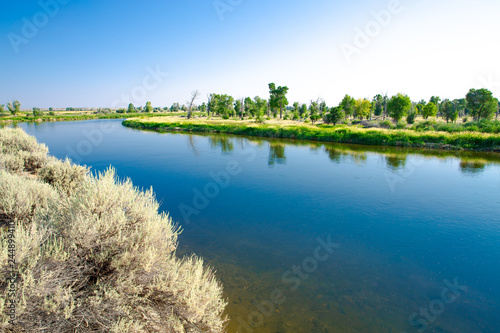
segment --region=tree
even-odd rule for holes
[[[432,102],[428,102],[423,108],[422,112],[422,116],[426,119],[431,116],[436,116],[437,114],[437,106]]]
[[[242,117],[243,112],[242,107],[243,107],[243,103],[238,99],[239,100],[235,100],[234,105],[234,109],[236,113],[240,113],[241,117]]]
[[[393,118],[395,122],[399,122],[403,117],[407,115],[408,111],[410,111],[412,106],[411,99],[406,95],[399,93],[393,97],[392,96],[387,105],[388,115]]]
[[[49,111],[53,111],[55,110],[51,107],[49,107]]]
[[[153,112],[153,108],[150,101],[148,101],[145,106],[145,112],[148,112],[149,113]]]
[[[252,114],[254,114],[258,122],[262,122],[263,121],[263,117],[268,107],[268,103],[269,102],[264,99],[262,99],[258,96],[257,95],[254,99]]]
[[[362,119],[366,117],[367,119],[369,118],[372,105],[370,101],[366,99],[361,99],[356,100],[354,106],[354,116],[359,117],[357,118]]]
[[[300,117],[303,118],[306,116],[307,112],[307,106],[305,103],[301,105],[299,112]]]
[[[207,105],[204,101],[200,106],[199,108],[202,113],[205,113],[207,109]]]
[[[343,119],[345,118],[345,116],[344,112],[340,106],[336,106],[338,107],[333,107],[331,108],[329,113],[327,114],[326,115],[324,121],[329,124],[332,123],[335,125]]]
[[[422,100],[415,105],[415,106],[417,113],[418,114],[423,115],[423,111],[426,104],[425,100],[422,99]]]
[[[170,108],[171,111],[174,112],[178,112],[180,110],[180,106],[178,102],[175,103],[174,102]]]
[[[270,107],[273,108],[279,108],[280,112],[280,119],[284,118],[283,117],[282,112],[284,107],[285,107],[289,104],[286,95],[289,89],[288,87],[284,86],[285,87],[279,86],[277,89],[275,83],[270,83],[269,85],[270,99]]]
[[[471,114],[476,121],[482,119],[488,119],[492,117],[495,113],[498,107],[493,96],[491,92],[487,89],[482,88],[477,90],[471,88],[466,96],[467,106],[470,110]]]
[[[340,105],[346,116],[347,117],[348,117],[354,114],[355,103],[355,99],[352,97],[346,94],[340,104]]]
[[[383,113],[384,109],[384,100],[382,95],[381,94],[377,94],[377,95],[373,97],[372,102],[372,111],[375,116],[379,116]]]
[[[441,108],[443,115],[444,118],[446,119],[447,123],[451,120],[453,122],[455,122],[458,117],[458,112],[453,104],[448,98],[441,103]]]
[[[40,108],[34,107],[33,108],[33,116],[36,117],[43,116],[43,113]]]
[[[319,109],[318,102],[316,101],[312,101],[311,99],[309,109],[309,117],[311,121],[313,124],[318,120],[322,117],[319,114]]]
[[[0,104],[0,114],[3,114],[5,111],[4,107],[6,106],[4,104]]]
[[[254,104],[253,100],[249,97],[246,97],[244,101],[244,111],[246,116],[255,116],[255,114],[253,114],[254,108]]]
[[[191,98],[189,102],[188,100],[188,111],[187,118],[190,119],[192,115],[192,110],[194,102],[200,95],[199,91],[197,90],[196,90],[191,93]]]
[[[128,113],[132,113],[135,112],[135,108],[133,104],[131,103],[129,103],[127,111]]]
[[[21,103],[17,100],[15,100],[15,101],[11,103],[10,101],[7,105],[7,106],[12,115],[16,115],[20,110]]]

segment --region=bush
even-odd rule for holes
[[[49,110],[48,115],[53,116],[55,116],[55,112],[54,111],[50,111]]]
[[[407,124],[406,121],[402,120],[400,121],[396,124],[396,128],[399,129],[403,129],[405,128]]]
[[[390,129],[394,128],[394,126],[391,120],[387,119],[380,122],[380,127]]]
[[[113,170],[93,176],[85,168],[48,157],[37,176],[16,175],[0,170],[0,213],[15,223],[17,285],[15,298],[20,300],[16,310],[16,326],[9,325],[5,302],[0,302],[0,331],[53,332],[223,332],[228,319],[221,317],[226,303],[222,298],[222,287],[211,270],[198,257],[177,258],[175,254],[179,229],[166,214],[158,214],[159,205],[152,191],[139,192],[129,180],[118,181]],[[0,133],[2,144],[1,161],[6,155],[4,151],[13,152],[14,148],[4,143],[9,142],[15,146],[38,151],[23,132],[2,129]],[[6,228],[0,228],[0,274],[3,281],[7,279],[9,242],[5,236]],[[0,299],[7,299],[7,284],[0,284]],[[16,140],[12,134],[20,135]]]
[[[408,115],[406,120],[408,124],[414,124],[415,120],[417,115],[416,112],[413,112],[409,114]]]

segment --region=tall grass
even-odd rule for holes
[[[175,254],[179,229],[166,214],[158,214],[159,205],[152,191],[138,191],[129,180],[118,180],[113,169],[92,176],[86,168],[45,156],[47,149],[20,130],[0,129],[1,161],[6,156],[22,156],[21,152],[37,154],[45,152],[44,160],[31,170],[24,165],[14,173],[4,167],[0,172],[0,215],[5,223],[13,222],[15,226],[16,254],[16,325],[10,325],[6,314],[7,286],[0,283],[0,331],[24,332],[224,332],[227,320],[221,316],[226,304],[222,297],[222,286],[215,278],[213,270],[205,266],[202,259],[195,257],[177,258]],[[6,227],[0,224],[0,277],[4,282],[9,272],[7,260],[9,245],[5,236]]]
[[[123,125],[134,128],[158,131],[173,131],[180,130],[184,131],[203,132],[225,133],[239,135],[307,140],[327,142],[350,143],[373,145],[457,149],[484,150],[500,150],[500,135],[472,132],[464,132],[452,133],[431,131],[397,130],[374,128],[367,129],[356,126],[347,126],[343,125],[331,126],[324,125],[316,126],[283,126],[262,124],[220,123],[152,121],[145,119],[124,120]]]

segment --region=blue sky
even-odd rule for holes
[[[23,108],[40,107],[123,107],[130,102],[143,106],[148,99],[155,106],[169,106],[174,102],[185,103],[193,90],[199,90],[202,95],[198,102],[204,101],[209,93],[227,93],[237,98],[259,95],[268,98],[268,82],[289,86],[289,101],[307,102],[312,99],[323,98],[330,105],[336,105],[346,93],[359,97],[371,98],[378,93],[407,93],[413,100],[428,99],[434,94],[447,98],[464,97],[469,88],[488,88],[500,98],[500,41],[500,4],[499,0],[455,1],[404,0],[378,1],[350,1],[242,0],[114,1],[47,0],[6,2],[0,15],[0,104],[19,99]]]

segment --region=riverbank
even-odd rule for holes
[[[195,132],[221,133],[269,138],[279,138],[340,143],[350,143],[368,145],[425,148],[437,149],[491,151],[500,152],[500,135],[475,132],[460,132],[454,133],[431,131],[419,131],[399,129],[365,128],[360,126],[295,124],[289,121],[281,123],[277,122],[260,124],[249,120],[243,120],[193,119],[189,120],[179,117],[163,117],[152,119],[128,119],[123,122],[124,126],[132,128],[150,130],[160,132],[182,131]]]
[[[0,117],[0,124],[4,123],[32,122],[42,122],[65,121],[91,120],[98,119],[120,119],[140,117],[167,117],[173,114],[177,115],[182,113],[120,113],[113,112],[109,113],[67,113],[52,115],[33,116],[29,114],[18,115],[16,116]]]

